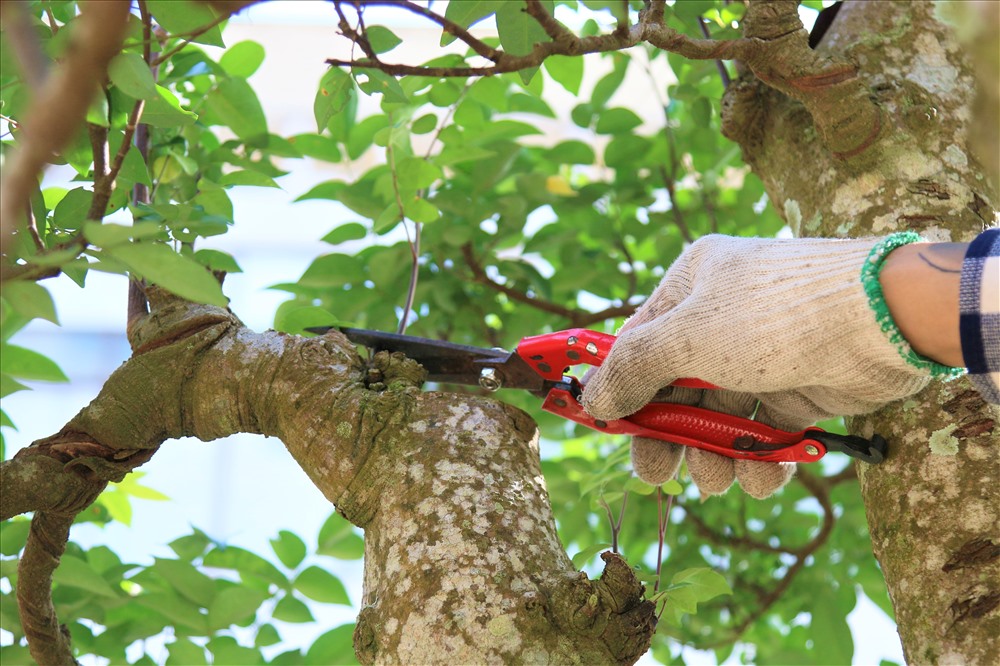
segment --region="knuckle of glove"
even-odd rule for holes
[[[735,472],[741,488],[749,495],[757,499],[764,499],[771,496],[788,483],[794,474],[797,466],[793,463],[774,463],[740,460],[735,462]]]

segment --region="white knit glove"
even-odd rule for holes
[[[672,390],[666,399],[748,417],[755,413],[758,421],[793,432],[832,416],[861,414],[921,390],[932,375],[954,373],[912,352],[888,314],[878,281],[878,269],[891,248],[921,239],[916,234],[904,233],[887,237],[851,240],[742,238],[713,235],[699,239],[673,264],[655,291],[623,328],[606,361],[590,376],[582,398],[584,409],[594,417],[609,420],[632,414],[652,399],[660,389],[680,377],[697,377],[722,387],[723,391]],[[690,474],[704,494],[723,493],[736,477],[754,497],[767,497],[788,481],[795,465],[727,459],[701,450],[638,438],[633,441],[633,465],[641,478],[656,485],[672,477],[686,452]]]

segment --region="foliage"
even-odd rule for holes
[[[57,159],[76,171],[75,188],[40,187],[31,199],[33,234],[20,233],[13,253],[30,269],[23,280],[4,285],[2,307],[2,397],[26,388],[23,381],[65,381],[54,362],[9,339],[35,317],[57,322],[56,307],[40,279],[61,270],[84,288],[89,270],[147,278],[193,301],[226,303],[212,271],[238,272],[237,258],[201,247],[202,239],[224,234],[235,224],[230,192],[237,187],[271,187],[301,158],[350,166],[374,154],[376,165],[353,176],[321,182],[297,199],[337,201],[351,213],[321,237],[331,248],[305,268],[299,281],[274,286],[289,296],[275,314],[275,328],[292,333],[339,321],[387,331],[403,323],[409,333],[477,345],[512,347],[523,336],[582,324],[613,331],[686,244],[704,234],[773,235],[783,226],[738,152],[718,131],[723,82],[713,61],[690,61],[645,47],[584,58],[552,57],[536,69],[477,79],[409,75],[397,79],[373,68],[331,69],[319,83],[314,105],[316,131],[285,137],[272,134],[250,79],[267,54],[253,41],[230,44],[218,57],[207,46],[223,46],[225,32],[211,10],[197,4],[148,0],[144,5],[163,32],[147,55],[143,20],[135,14],[124,51],[112,61],[108,86],[87,114],[91,128],[105,128],[111,155],[122,155],[108,206],[95,217],[90,211],[99,183],[86,129]],[[770,502],[755,502],[736,492],[700,505],[695,489],[672,481],[659,491],[631,479],[624,446],[540,411],[531,397],[503,392],[501,397],[531,412],[545,439],[543,468],[564,545],[582,567],[612,540],[608,523],[625,501],[617,539],[624,554],[645,572],[663,612],[652,654],[665,664],[678,660],[680,644],[714,649],[720,662],[735,650],[753,663],[848,663],[854,651],[845,618],[855,604],[858,586],[889,613],[886,590],[871,554],[862,506],[850,473],[813,469]],[[343,663],[351,658],[351,625],[332,629],[306,650],[280,648],[282,623],[312,622],[311,602],[349,604],[342,584],[317,557],[360,558],[361,537],[335,514],[320,532],[315,547],[289,531],[279,531],[266,556],[217,543],[200,530],[169,544],[177,557],[125,564],[107,547],[70,547],[56,576],[55,601],[80,653],[139,664],[160,658],[130,645],[165,644],[167,663]],[[511,2],[450,2],[447,17],[464,27],[495,14],[499,37],[485,41],[515,54],[546,38]],[[677,3],[667,13],[668,25],[690,36],[734,37],[739,7],[709,0]],[[46,54],[61,58],[77,17],[74,2],[29,2],[33,27]],[[29,90],[5,34],[0,99],[10,130],[2,150],[15,148]],[[140,485],[124,483],[107,492],[80,520],[129,522],[129,497],[154,498]],[[583,35],[613,28],[621,3],[586,0],[555,3],[578,16]],[[627,74],[647,77],[650,93],[662,99],[662,117],[646,123],[618,92]],[[1,574],[13,585],[28,522],[4,523]],[[4,664],[27,660],[9,585],[0,618],[15,642],[1,649]],[[554,142],[542,129],[567,114],[549,101],[556,88],[572,96],[572,137]],[[146,160],[135,145],[119,153],[139,101],[150,136]],[[658,504],[676,496],[667,527],[663,570],[657,579]],[[366,25],[373,51],[389,54],[401,41],[388,25]],[[362,95],[380,101],[379,111],[363,117],[358,110]],[[449,67],[463,58],[443,54],[430,62]]]

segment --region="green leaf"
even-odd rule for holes
[[[593,557],[602,552],[611,548],[611,544],[605,543],[597,543],[581,550],[572,557],[573,566],[579,569],[589,562]]]
[[[335,664],[342,666],[358,664],[353,644],[353,636],[356,624],[352,623],[340,626],[318,637],[309,648],[305,660],[307,664]]]
[[[233,665],[252,666],[266,663],[262,655],[258,649],[245,647],[238,644],[235,638],[223,635],[214,637],[206,644],[213,656],[213,664],[220,665]]]
[[[411,131],[413,134],[420,135],[432,132],[437,126],[438,119],[436,115],[431,113],[429,113],[422,116],[413,122],[411,126]]]
[[[291,307],[279,309],[275,316],[274,328],[279,331],[299,335],[305,335],[309,334],[305,329],[310,327],[334,325],[338,323],[337,318],[326,309],[316,306],[294,307],[294,302],[289,302]]]
[[[240,273],[242,270],[234,258],[229,254],[221,251],[210,249],[202,249],[194,253],[193,258],[200,264],[214,271],[222,271],[228,273]]]
[[[319,287],[339,287],[359,280],[363,274],[362,264],[357,257],[345,254],[330,254],[316,258],[298,281],[302,286]]]
[[[63,230],[78,230],[86,218],[93,198],[93,192],[82,188],[77,188],[65,194],[55,207],[53,221],[54,226]]]
[[[430,162],[420,157],[410,157],[400,160],[396,165],[396,174],[400,189],[407,190],[415,190],[427,188],[443,176],[441,168]]]
[[[224,186],[233,186],[235,185],[244,186],[271,187],[281,189],[279,185],[270,177],[257,171],[247,170],[240,170],[225,174],[218,180],[218,184]]]
[[[108,75],[113,83],[125,94],[137,99],[149,99],[157,96],[157,87],[149,67],[142,57],[135,53],[124,52],[114,57],[108,65]]]
[[[270,624],[265,624],[260,626],[257,632],[254,643],[256,647],[266,647],[280,643],[282,639],[276,628]]]
[[[525,55],[531,52],[535,44],[551,41],[542,27],[527,13],[525,4],[521,2],[502,2],[496,9],[496,16],[497,30],[501,45],[506,53],[516,56]],[[542,0],[541,5],[551,17],[554,8],[554,2],[550,0]]]
[[[30,388],[12,378],[11,376],[5,373],[0,373],[0,398],[2,398],[17,392],[27,390],[31,390]]]
[[[186,36],[193,41],[213,46],[224,47],[221,30],[218,24],[194,37],[194,33],[199,32],[206,26],[210,25],[217,18],[215,13],[208,5],[190,0],[147,0],[147,8],[159,25],[173,35]]]
[[[732,594],[732,590],[724,577],[713,569],[702,567],[682,570],[673,576],[671,580],[670,588],[687,588],[687,592],[691,594],[695,602],[703,602],[720,595]]]
[[[257,42],[250,40],[245,40],[232,45],[224,52],[219,61],[219,65],[231,76],[247,79],[258,70],[265,57],[265,49]]]
[[[174,93],[162,86],[157,85],[158,95],[151,98],[147,101],[143,111],[142,122],[157,127],[168,128],[191,125],[198,119],[198,115],[181,107],[180,102]]]
[[[560,164],[593,164],[595,160],[595,154],[592,148],[587,144],[581,141],[575,140],[561,142],[548,151],[547,159]]]
[[[220,121],[231,129],[236,135],[245,140],[258,139],[267,135],[266,117],[255,92],[245,79],[234,77],[223,81],[207,95],[205,102],[206,106]]]
[[[317,554],[348,560],[362,559],[364,552],[364,541],[354,530],[353,525],[334,511],[324,523],[319,532],[318,539]]]
[[[683,0],[685,1],[675,3],[673,9],[674,15],[683,21],[691,25],[696,25],[700,19],[701,15],[715,7],[715,2],[712,0]]]
[[[379,70],[371,68],[354,68],[353,73],[360,89],[369,95],[379,93],[383,95],[385,102],[405,104],[410,101],[395,77]],[[358,76],[365,77],[364,81],[359,80]]]
[[[342,157],[341,151],[336,141],[329,137],[316,134],[302,134],[291,137],[289,140],[301,153],[304,156],[323,161],[334,163],[340,161]]]
[[[285,622],[296,623],[302,623],[313,622],[314,618],[306,604],[294,596],[290,592],[278,601],[272,613],[273,619]]]
[[[713,113],[712,103],[708,98],[701,96],[694,100],[691,106],[691,116],[696,126],[708,129],[711,125],[711,121]]]
[[[348,73],[337,67],[333,67],[326,72],[322,78],[319,87],[314,103],[314,114],[317,124],[317,132],[322,133],[333,116],[343,111],[354,94],[354,87],[352,78]]]
[[[683,493],[683,486],[675,479],[670,479],[661,486],[662,491],[666,494],[675,496]]]
[[[414,222],[423,223],[432,223],[437,221],[440,217],[440,212],[438,208],[425,199],[420,197],[415,197],[408,200],[404,200],[403,205],[405,216]]]
[[[87,562],[72,555],[65,554],[61,557],[59,565],[53,575],[53,579],[57,584],[81,589],[102,597],[115,598],[119,596],[98,572],[93,569]]]
[[[343,224],[333,229],[332,231],[322,238],[322,241],[334,245],[354,240],[361,240],[367,236],[368,230],[365,225],[355,222]]]
[[[299,566],[304,559],[307,553],[307,549],[303,540],[295,534],[286,530],[282,530],[278,532],[278,537],[270,540],[272,548],[284,566],[290,569],[294,569]]]
[[[374,25],[366,27],[367,36],[370,44],[375,53],[380,54],[390,51],[402,42],[400,38],[388,28],[380,25]]]
[[[24,548],[30,529],[31,521],[27,519],[14,519],[0,522],[0,554],[9,557],[15,556]]]
[[[455,2],[449,2],[445,9],[445,17],[457,24],[466,28],[498,11],[506,4],[510,4],[509,0],[463,0]],[[454,41],[455,37],[446,31],[444,31],[439,45],[444,46]]]
[[[205,575],[187,561],[156,558],[151,569],[164,578],[176,592],[203,607],[209,607],[216,595],[216,588],[213,579]]]
[[[169,655],[166,661],[166,666],[203,666],[208,664],[205,649],[186,638],[177,638],[174,642],[167,645]]]
[[[655,491],[656,487],[647,483],[638,477],[631,477],[625,484],[624,489],[628,492],[644,496],[650,495]]]
[[[642,124],[642,119],[631,110],[619,107],[615,107],[600,112],[596,126],[596,132],[603,134],[618,134],[629,132]]]
[[[257,610],[264,601],[271,596],[266,592],[243,586],[233,586],[225,589],[218,594],[208,609],[208,618],[210,629],[215,630],[226,628],[235,623],[239,623],[255,616]]]
[[[838,604],[826,594],[812,600],[809,609],[811,618],[809,635],[814,644],[813,651],[818,655],[822,655],[825,663],[848,664],[853,663],[854,647],[852,635],[847,620],[847,614],[838,608]]]
[[[58,325],[58,321],[53,300],[46,288],[34,282],[9,281],[3,285],[2,297],[16,313],[27,319],[33,319],[38,318],[47,320]]]
[[[233,569],[239,572],[244,579],[249,576],[274,584],[282,588],[288,587],[288,580],[275,566],[263,558],[242,548],[231,546],[215,548],[205,555],[203,562],[204,566]]]
[[[55,362],[43,355],[32,350],[18,346],[5,343],[0,346],[0,372],[22,379],[29,380],[55,382],[65,382],[69,381],[67,377]]]
[[[83,226],[84,235],[91,244],[101,247],[106,247],[125,244],[131,240],[143,240],[153,238],[162,234],[161,226],[157,223],[150,221],[141,221],[129,226],[111,223],[86,222]]]
[[[301,572],[292,585],[296,589],[309,598],[319,602],[351,605],[350,600],[342,583],[339,579],[325,570],[315,566],[311,566]]]
[[[584,59],[579,56],[550,56],[544,61],[543,65],[550,76],[571,94],[578,95],[583,78],[584,70]]]
[[[178,254],[165,245],[156,243],[140,243],[106,248],[102,250],[127,266],[129,270],[190,301],[226,307],[228,303],[216,278],[202,266],[191,259]]]
[[[181,558],[188,561],[192,560],[202,555],[212,541],[201,531],[195,528],[192,534],[177,538],[169,543],[172,550]]]

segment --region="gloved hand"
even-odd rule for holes
[[[680,377],[697,377],[722,387],[724,391],[703,391],[677,398],[711,409],[750,416],[759,401],[758,420],[786,430],[798,430],[828,417],[864,413],[921,390],[932,375],[955,372],[914,353],[894,325],[882,297],[877,273],[887,253],[899,245],[920,240],[916,234],[896,234],[882,239],[767,239],[706,236],[697,241],[672,265],[656,290],[622,329],[607,359],[590,377],[582,397],[583,407],[594,417],[609,420],[632,414],[652,399],[660,389]],[[790,479],[792,472],[773,463],[734,461],[688,447],[683,452],[655,440],[635,439],[632,460],[641,478],[658,483],[663,471],[679,466],[681,454],[686,452],[690,471],[703,492],[724,492],[735,475],[754,496],[767,496]]]

